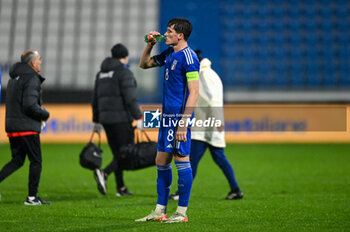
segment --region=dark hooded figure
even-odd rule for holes
[[[94,131],[99,133],[103,127],[106,133],[109,145],[113,154],[113,160],[104,170],[96,169],[94,172],[94,177],[97,182],[98,190],[105,195],[107,191],[106,182],[108,175],[114,172],[116,180],[117,191],[115,196],[132,195],[133,193],[129,191],[125,185],[123,178],[123,168],[120,164],[119,159],[119,150],[123,145],[133,143],[134,141],[134,129],[132,125],[133,120],[137,120],[137,127],[142,130],[142,113],[137,99],[136,92],[137,84],[133,74],[127,65],[128,61],[128,49],[122,44],[118,42],[111,50],[112,57],[105,58],[101,65],[100,71],[96,75],[93,100],[92,104],[93,112]]]
[[[42,92],[41,85],[45,79],[39,74],[41,69],[41,57],[37,51],[29,50],[23,53],[21,57],[21,61],[13,65],[10,71],[10,79],[7,86],[6,103],[6,131],[9,139],[12,155],[12,160],[4,166],[0,172],[0,182],[1,182],[24,164],[27,154],[30,161],[28,191],[28,196],[24,204],[27,205],[35,205],[50,204],[50,202],[44,201],[37,196],[42,167],[42,160],[40,140],[40,132],[49,117],[49,113],[46,109],[42,107]]]

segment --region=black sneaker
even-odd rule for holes
[[[243,197],[243,192],[239,189],[237,190],[233,190],[229,192],[226,198],[228,200],[238,199],[242,199]]]
[[[105,173],[101,170],[99,169],[95,169],[94,172],[94,177],[97,183],[97,186],[100,193],[104,195],[107,193],[106,181],[106,177]]]
[[[178,191],[174,192],[176,193],[170,194],[169,199],[174,200],[179,200],[179,192]]]
[[[50,205],[51,203],[52,202],[42,200],[40,197],[36,197],[32,200],[29,199],[29,197],[27,197],[25,203],[24,201],[24,205]]]
[[[124,186],[125,187],[119,188],[118,189],[116,195],[118,197],[123,196],[132,195],[134,194],[130,191]]]

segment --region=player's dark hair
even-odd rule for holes
[[[173,25],[174,25],[174,30],[178,33],[183,33],[185,41],[187,41],[192,31],[192,26],[191,22],[187,19],[185,18],[181,18],[177,17],[179,18],[174,18],[169,21],[167,26],[170,27]]]
[[[21,62],[25,63],[29,65],[31,64],[31,62],[35,57],[35,51],[29,50],[25,52],[21,55]]]

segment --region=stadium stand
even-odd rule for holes
[[[227,1],[222,4],[222,24],[224,33],[222,33],[223,47],[223,59],[222,66],[224,82],[235,88],[259,88],[310,89],[319,88],[350,87],[349,62],[350,53],[349,46],[349,20],[347,20],[349,11],[349,3],[345,1],[269,1],[265,0],[253,1]]]
[[[189,17],[193,23],[194,28],[190,43],[193,48],[206,46],[205,37],[213,41],[206,50],[213,62],[213,66],[223,79],[225,90],[225,102],[292,102],[350,102],[350,23],[349,19],[350,2],[346,0],[313,0],[307,1],[251,0],[236,1],[232,0],[221,0],[214,4],[210,1],[192,1],[180,0],[175,2],[163,0],[128,1],[100,0],[63,0],[59,1],[47,0],[18,0],[8,1],[0,0],[0,51],[0,65],[3,71],[3,84],[5,93],[9,66],[18,59],[13,56],[28,48],[38,48],[44,59],[42,75],[48,77],[44,88],[58,95],[64,91],[80,91],[84,97],[80,101],[87,101],[92,89],[94,74],[98,69],[99,61],[109,53],[109,48],[117,42],[122,42],[130,48],[130,63],[139,84],[141,102],[161,102],[161,94],[157,90],[161,88],[161,81],[157,71],[141,71],[137,67],[139,57],[144,45],[143,37],[149,28],[164,30],[169,17],[174,17],[179,15]]]

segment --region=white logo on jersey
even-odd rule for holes
[[[170,144],[165,148],[173,148],[171,144]]]
[[[169,71],[167,67],[166,69],[165,76],[165,80],[168,80],[169,78]]]

